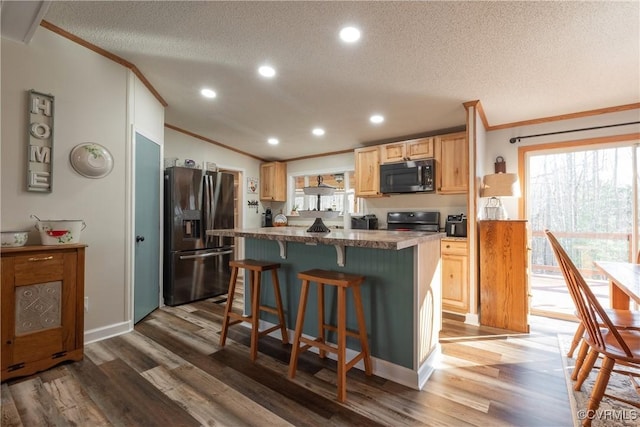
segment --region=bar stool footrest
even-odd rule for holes
[[[277,309],[272,307],[266,306],[260,306],[259,308],[261,312],[262,311],[277,315],[279,314]]]
[[[300,348],[301,351],[306,351],[310,347],[315,347],[328,352],[337,353],[337,349],[334,347],[326,343],[319,337],[314,339],[310,339],[305,337],[300,337],[299,341],[308,345]]]
[[[363,360],[365,356],[363,352],[361,352],[348,362],[346,364],[346,371],[347,371],[357,364],[360,360]]]
[[[345,332],[347,336],[349,336],[360,339],[360,335],[358,331],[352,330],[347,329]],[[336,326],[328,324],[324,324],[323,327],[325,329],[334,332],[338,333],[336,332],[338,331]]]
[[[227,324],[230,326],[237,325],[238,323],[247,322],[251,323],[251,318],[246,317],[236,314],[235,316],[229,315],[229,319],[236,319],[231,321]]]
[[[282,329],[280,324],[277,325],[274,325],[274,326],[259,332],[259,336],[263,336],[268,334],[276,330]]]
[[[299,353],[306,351],[312,347],[314,347],[331,353],[338,354],[338,349],[334,345],[326,343],[320,338],[311,339],[304,337],[300,337],[299,341],[306,344],[299,347]],[[349,361],[345,363],[345,372],[347,371],[357,364],[357,363],[365,358],[365,353],[361,350],[356,356]]]

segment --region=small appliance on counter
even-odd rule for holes
[[[387,212],[387,224],[388,230],[403,231],[414,231],[439,232],[440,212],[434,211],[419,211],[417,212]]]
[[[356,229],[373,230],[378,229],[378,221],[377,217],[373,214],[369,214],[362,216],[351,216],[351,228]]]
[[[467,237],[467,218],[463,213],[458,215],[448,215],[446,223],[446,232],[447,236],[452,237]]]
[[[262,226],[265,227],[273,227],[273,221],[272,212],[270,208],[267,208],[265,212],[262,217]]]

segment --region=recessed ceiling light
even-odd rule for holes
[[[360,30],[354,27],[349,26],[341,29],[340,33],[340,37],[344,42],[351,43],[355,42],[359,40],[361,35]]]
[[[272,145],[276,145],[279,144],[279,140],[277,138],[273,138],[273,137],[267,140],[268,143]]]
[[[275,76],[276,72],[274,68],[270,66],[266,65],[262,65],[264,66],[260,66],[258,70],[259,74],[265,77],[271,78]]]
[[[384,118],[382,115],[376,114],[377,115],[372,115],[369,120],[370,120],[371,123],[378,124],[384,122]]]
[[[323,136],[325,134],[325,130],[321,128],[315,128],[312,130],[312,134],[316,136]]]
[[[201,95],[207,98],[214,98],[217,96],[216,92],[211,89],[207,88],[203,88],[201,91]]]

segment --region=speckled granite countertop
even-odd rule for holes
[[[244,229],[208,230],[207,235],[243,237],[281,241],[357,247],[397,250],[415,246],[422,242],[435,239],[440,240],[447,235],[442,232],[421,232],[374,230],[352,230],[334,229],[327,233],[308,233],[304,227],[262,227],[264,228]]]

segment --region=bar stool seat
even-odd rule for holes
[[[288,343],[288,335],[284,317],[284,313],[281,298],[277,270],[281,264],[250,259],[236,260],[228,262],[231,269],[231,276],[229,284],[227,303],[225,309],[220,341],[220,347],[225,345],[229,326],[243,322],[251,323],[251,333],[250,356],[252,361],[256,361],[258,338],[279,329],[281,330],[283,345]],[[239,268],[243,268],[250,272],[251,300],[251,314],[247,316],[232,311],[234,297]],[[261,275],[266,271],[271,271],[272,282],[274,289],[276,308],[260,305]],[[279,323],[263,331],[259,331],[260,310],[278,315]]]
[[[363,359],[366,375],[372,375],[372,367],[360,290],[360,286],[365,280],[364,276],[317,269],[300,272],[297,277],[302,281],[302,285],[289,369],[289,378],[294,378],[297,368],[298,355],[312,347],[318,348],[320,357],[324,358],[328,352],[337,354],[337,399],[341,402],[346,402],[346,372]],[[310,282],[316,282],[318,286],[318,338],[310,339],[302,336],[309,286]],[[337,326],[325,323],[324,285],[336,286],[337,290]],[[346,330],[346,289],[352,289],[358,326],[358,331]],[[359,338],[361,350],[351,361],[346,361],[346,339],[347,335]],[[325,342],[325,330],[337,332],[337,341],[336,345]]]

